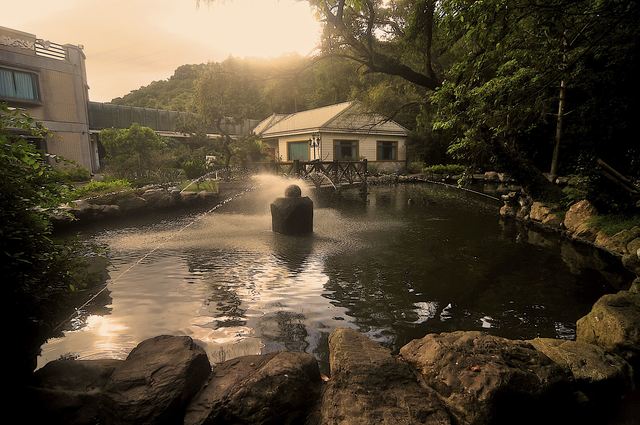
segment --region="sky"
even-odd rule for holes
[[[39,38],[62,44],[84,45],[90,100],[107,101],[154,81],[168,78],[178,66],[189,63],[199,63],[222,60],[231,55],[238,57],[274,57],[289,53],[310,54],[319,43],[321,28],[308,3],[297,0],[219,0],[211,3],[194,0],[23,0],[15,1],[3,0],[0,25],[34,34]]]

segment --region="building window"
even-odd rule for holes
[[[334,160],[354,161],[358,159],[358,140],[334,140]]]
[[[390,141],[377,141],[377,161],[396,161],[398,158],[398,142]]]
[[[0,98],[32,101],[36,102],[40,100],[38,90],[37,75],[33,73],[14,70],[4,68],[0,68]]]
[[[307,141],[303,142],[293,142],[287,143],[287,157],[289,161],[299,160],[302,161],[309,161],[309,145]]]

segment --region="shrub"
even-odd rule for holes
[[[45,138],[48,131],[27,115],[0,105],[0,235],[0,272],[3,277],[2,294],[5,301],[22,315],[37,314],[43,309],[52,309],[51,301],[56,295],[67,292],[74,285],[73,268],[78,258],[73,244],[59,244],[52,238],[49,211],[57,207],[63,198],[64,186],[59,183],[57,174],[47,161],[47,155],[37,150],[23,135],[33,138]]]
[[[165,166],[166,157],[162,155],[162,150],[167,146],[164,139],[158,135],[150,128],[134,123],[127,129],[105,129],[100,132],[100,138],[106,152],[105,158],[106,170],[118,178],[134,179],[143,178],[148,178],[152,173]]]
[[[202,160],[196,159],[190,159],[185,161],[181,164],[181,168],[184,170],[185,176],[189,179],[194,179],[203,176],[207,171],[205,162],[203,157]]]
[[[125,179],[115,179],[117,180],[103,181],[92,181],[82,186],[75,188],[66,198],[70,200],[73,199],[81,199],[99,195],[131,189],[131,183]]]
[[[455,175],[464,173],[466,167],[462,165],[456,164],[437,164],[439,165],[434,165],[423,168],[423,172],[427,173],[440,174],[444,174]]]
[[[411,174],[414,174],[421,173],[425,166],[425,163],[420,161],[413,161],[415,162],[410,162],[407,167],[407,172]]]
[[[62,165],[54,169],[54,174],[56,178],[60,181],[65,183],[84,182],[91,180],[91,173],[85,168],[79,165],[72,161],[65,160],[65,164]]]
[[[591,218],[589,224],[598,229],[611,236],[623,230],[629,229],[635,226],[640,226],[640,215],[631,215],[631,216],[619,214],[606,214],[602,215],[598,215]]]

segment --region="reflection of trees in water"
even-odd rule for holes
[[[111,305],[112,301],[111,292],[107,289],[106,289],[100,293],[82,310],[77,310],[77,314],[73,316],[69,324],[61,329],[58,336],[62,336],[62,330],[66,328],[79,329],[86,325],[88,317],[94,315],[101,316],[110,315],[112,311]]]
[[[329,276],[326,297],[335,300],[336,305],[347,308],[360,328],[396,347],[427,332],[438,332],[462,329],[478,329],[509,337],[565,336],[575,328],[575,321],[587,312],[595,300],[605,292],[605,277],[601,271],[581,267],[579,274],[572,274],[565,255],[560,255],[560,244],[556,242],[542,248],[527,243],[527,234],[508,226],[500,233],[495,233],[496,217],[476,217],[466,209],[461,212],[469,216],[461,218],[455,208],[448,214],[442,205],[435,208],[427,207],[403,232],[370,236],[373,248],[326,259],[325,273]],[[429,224],[429,216],[451,216],[450,220]]]
[[[244,326],[246,322],[246,309],[242,307],[242,299],[237,292],[240,286],[246,287],[251,284],[250,276],[236,275],[240,265],[234,252],[218,250],[191,250],[186,253],[186,261],[190,272],[195,274],[210,275],[213,279],[205,279],[209,282],[210,292],[204,303],[211,308],[210,315],[220,319],[215,322],[215,327],[225,327]]]

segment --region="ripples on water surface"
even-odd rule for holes
[[[274,191],[260,190],[233,201],[179,233],[196,215],[149,219],[145,223],[85,232],[84,236],[110,245],[112,261],[108,288],[84,314],[67,325],[63,337],[50,339],[43,347],[38,366],[66,354],[83,358],[124,358],[139,341],[160,334],[188,335],[201,342],[214,363],[238,356],[286,349],[311,352],[326,366],[328,333],[335,327],[352,326],[394,349],[429,332],[477,329],[512,338],[550,337],[573,338],[576,320],[588,311],[594,301],[620,279],[618,271],[595,251],[582,250],[570,244],[511,225],[499,224],[496,204],[470,194],[438,186],[406,186],[372,188],[365,204],[355,191],[317,199],[313,237],[290,237],[271,233],[268,209]],[[165,244],[119,278],[122,273],[160,243]]]

